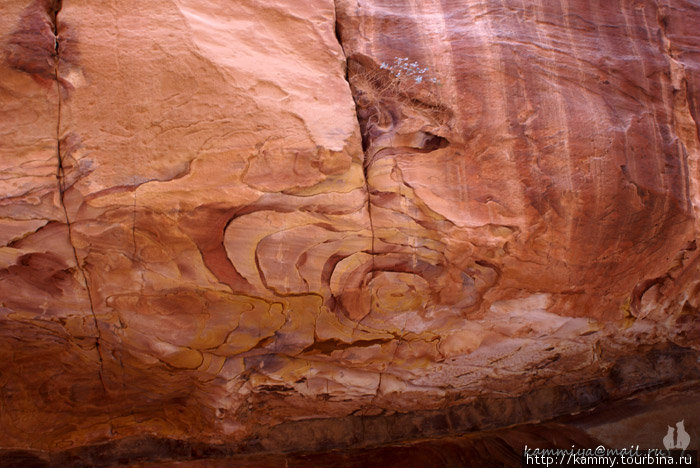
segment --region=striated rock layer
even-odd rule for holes
[[[698,376],[700,284],[700,150],[698,121],[700,78],[700,7],[692,1],[572,2],[348,0],[124,1],[107,5],[65,0],[8,0],[0,4],[0,135],[0,397],[0,448],[58,451],[129,438],[173,439],[254,450],[318,449],[501,426],[554,417],[643,389]]]

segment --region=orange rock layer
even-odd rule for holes
[[[0,4],[0,135],[0,448],[55,451],[142,436],[262,450],[359,445],[360,419],[401,428],[371,432],[384,442],[429,433],[479,429],[553,417],[641,389],[698,376],[700,284],[700,126],[700,7],[692,1],[551,2],[403,0],[123,1],[108,5],[62,0],[8,0]]]

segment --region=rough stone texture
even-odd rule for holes
[[[496,432],[475,434],[468,437],[455,437],[431,441],[421,441],[410,444],[402,444],[350,451],[336,451],[313,453],[238,455],[228,458],[209,458],[193,461],[164,461],[130,465],[129,468],[231,468],[277,468],[281,467],[300,468],[329,468],[333,467],[354,468],[422,468],[436,466],[468,468],[479,468],[485,466],[520,466],[520,453],[522,445],[552,448],[575,444],[597,447],[600,442],[577,429],[555,424],[547,424],[539,426],[528,425]],[[37,454],[22,454],[15,452],[12,459],[19,466],[30,464],[37,468],[51,467],[50,461]],[[72,466],[101,466],[93,461],[83,464],[78,460],[65,457],[61,461]]]
[[[198,1],[88,3],[74,0],[6,0],[0,6],[0,168],[0,447],[54,452],[140,436],[253,450],[316,449],[365,443],[365,418],[375,421],[370,436],[383,441],[546,419],[642,389],[698,376],[700,284],[700,149],[699,145],[700,7],[691,1],[576,2],[328,0]]]
[[[105,444],[56,452],[0,450],[3,466],[23,468],[76,467],[128,466],[132,468],[226,468],[331,467],[354,468],[414,468],[439,467],[480,468],[486,466],[521,467],[523,448],[588,449],[603,447],[632,450],[641,453],[663,447],[662,440],[668,433],[668,428],[688,419],[688,415],[697,414],[700,410],[700,380],[637,395],[624,401],[613,402],[583,413],[564,417],[548,423],[528,424],[488,431],[478,431],[444,437],[415,439],[391,444],[370,444],[361,448],[307,452],[295,450],[290,453],[237,453],[233,447],[204,445],[183,441],[148,439],[123,439]],[[688,450],[696,450],[700,442],[700,427],[686,427],[690,440]]]

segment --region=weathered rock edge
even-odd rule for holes
[[[621,357],[605,376],[571,387],[563,386],[543,387],[514,398],[480,397],[467,404],[461,404],[438,410],[420,411],[372,416],[352,415],[341,418],[322,418],[283,423],[270,428],[266,433],[237,444],[214,444],[149,436],[130,437],[101,444],[77,447],[59,452],[0,449],[0,460],[3,466],[15,466],[44,468],[70,466],[75,467],[107,467],[142,462],[210,459],[219,459],[246,454],[295,453],[305,452],[310,453],[339,449],[368,448],[386,444],[490,430],[517,425],[539,423],[594,408],[599,405],[680,383],[685,384],[700,380],[699,352],[669,344],[663,348],[652,348],[641,354]],[[656,379],[640,384],[639,375],[657,375]]]

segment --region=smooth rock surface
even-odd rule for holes
[[[52,452],[137,437],[226,446],[234,450],[315,450],[364,444],[364,418],[374,418],[376,443],[459,430],[476,430],[551,418],[650,387],[698,376],[700,284],[700,150],[698,121],[700,78],[700,6],[687,0],[544,3],[370,0],[123,1],[99,5],[73,0],[6,0],[0,6],[0,326],[0,447]]]

